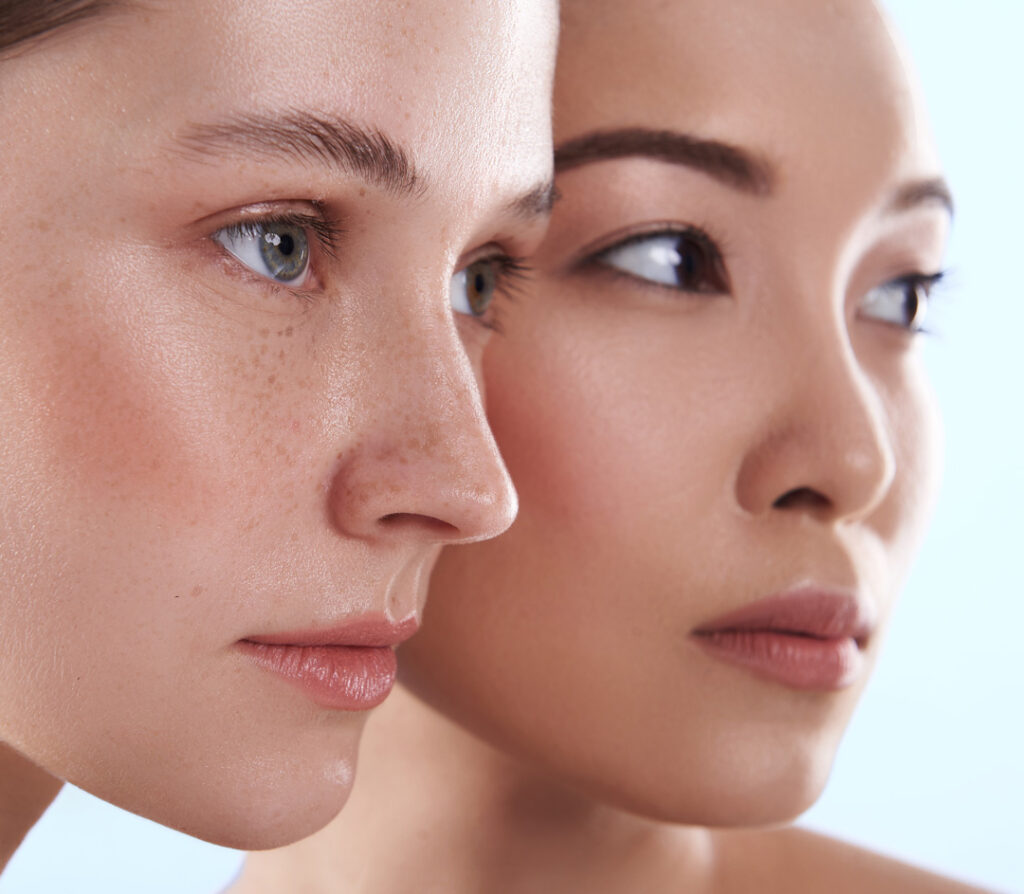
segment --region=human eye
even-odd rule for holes
[[[729,290],[727,275],[721,253],[712,239],[703,231],[690,227],[683,229],[670,229],[632,236],[600,251],[591,257],[590,263],[613,270],[630,277],[685,292],[703,294],[726,294]]]
[[[513,280],[525,276],[527,268],[522,259],[502,254],[484,258],[475,261],[453,275],[450,282],[450,304],[457,313],[476,318],[485,317],[495,296],[503,290],[509,288]]]
[[[932,291],[943,278],[943,273],[931,274],[912,274],[891,280],[873,288],[862,299],[858,312],[860,316],[904,329],[912,333],[922,331]]]
[[[211,238],[248,269],[274,283],[292,288],[301,288],[308,285],[311,274],[311,245],[315,239],[329,252],[333,246],[334,231],[331,226],[317,215],[295,212],[287,212],[265,217],[251,217],[221,228],[212,234]]]

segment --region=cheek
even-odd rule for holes
[[[83,712],[115,721],[138,694],[137,679],[171,699],[181,696],[182,663],[208,641],[218,648],[231,641],[240,620],[230,612],[245,607],[236,591],[257,558],[270,553],[256,543],[261,525],[287,528],[300,502],[314,507],[315,466],[302,455],[309,434],[290,411],[302,377],[282,350],[298,337],[249,334],[209,315],[191,323],[180,318],[187,303],[140,269],[132,282],[72,293],[66,283],[41,292],[35,283],[17,282],[4,305],[7,325],[0,339],[0,425],[6,436],[0,449],[3,593],[0,597],[5,734],[15,735],[16,716],[39,726],[62,716],[70,729]],[[83,274],[75,282],[96,282]]]
[[[938,495],[942,464],[943,446],[940,416],[933,392],[922,367],[916,364],[896,380],[900,386],[886,394],[896,465],[897,478],[878,527],[893,547],[896,568],[905,576],[923,538]]]

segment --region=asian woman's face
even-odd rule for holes
[[[512,530],[492,543],[446,550],[433,579],[424,630],[402,650],[403,671],[415,691],[487,739],[586,791],[646,815],[688,823],[724,825],[778,821],[807,808],[823,786],[838,741],[865,681],[930,508],[937,475],[937,422],[921,364],[920,321],[940,264],[948,223],[948,196],[899,53],[876,7],[862,1],[770,0],[617,3],[610,0],[565,6],[556,93],[556,168],[561,196],[533,278],[515,301],[500,301],[501,329],[484,358],[488,413],[522,501]]]
[[[553,6],[543,0],[420,3],[175,0],[121,5],[0,61],[0,321],[0,738],[50,771],[124,807],[200,836],[243,848],[283,844],[324,825],[348,797],[365,710],[383,698],[394,676],[391,644],[413,632],[439,545],[494,536],[514,517],[515,497],[483,416],[474,373],[489,328],[485,302],[516,256],[534,249],[543,229],[550,176],[550,90],[556,22]]]

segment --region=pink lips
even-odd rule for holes
[[[350,711],[367,710],[380,704],[391,691],[396,678],[397,662],[393,647],[407,639],[418,629],[418,623],[413,616],[399,622],[391,622],[379,616],[361,618],[337,626],[248,637],[238,642],[237,647],[260,667],[279,676],[302,691],[321,707]]]
[[[757,675],[799,690],[835,691],[851,685],[861,675],[864,659],[862,650],[873,626],[868,606],[850,594],[807,589],[770,596],[701,625],[692,632],[697,643],[713,656],[752,671]]]

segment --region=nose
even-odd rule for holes
[[[885,498],[893,484],[896,468],[892,439],[881,393],[860,365],[846,337],[821,342],[818,351],[808,351],[806,339],[797,351],[789,344],[773,357],[778,367],[765,381],[785,384],[766,391],[767,398],[759,417],[760,423],[741,462],[736,481],[736,497],[742,509],[755,516],[774,512],[803,513],[827,522],[857,520],[869,516]],[[807,358],[794,366],[792,357]],[[779,377],[777,369],[785,369],[785,375]]]
[[[329,487],[328,511],[334,527],[346,536],[368,540],[413,540],[445,544],[470,542],[492,538],[507,529],[516,515],[517,497],[487,422],[478,385],[455,326],[446,307],[416,325],[385,327],[389,333],[375,344],[371,387],[364,388],[363,419],[358,438],[339,454]]]

